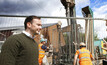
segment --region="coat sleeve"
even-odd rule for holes
[[[47,46],[43,45],[40,47],[44,50],[47,49]]]
[[[15,65],[15,60],[17,56],[18,53],[19,43],[14,37],[9,37],[5,42],[2,47],[0,57],[0,65]]]

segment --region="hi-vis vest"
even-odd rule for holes
[[[91,61],[90,54],[89,50],[85,49],[79,49],[78,52],[79,50],[79,55],[78,53],[79,58],[79,62],[84,61]]]
[[[39,57],[44,57],[45,56],[45,52],[41,47],[43,44],[40,43],[39,46]]]

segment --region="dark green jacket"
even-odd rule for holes
[[[0,57],[0,65],[39,65],[38,62],[38,45],[34,40],[27,36],[23,33],[15,35],[9,37],[5,42],[2,47]]]

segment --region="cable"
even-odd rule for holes
[[[45,9],[41,7],[37,1],[35,0],[34,0],[39,7],[41,8],[49,15],[49,14]]]
[[[107,19],[105,18],[93,18],[83,17],[85,18],[81,17],[64,17],[52,16],[39,16],[37,17],[44,18],[57,19],[84,19],[82,20],[87,19],[91,20],[89,19],[96,20],[101,20],[106,21]],[[0,15],[0,17],[25,17],[23,18],[28,17],[26,16],[22,15],[24,16],[20,15]]]

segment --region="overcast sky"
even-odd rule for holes
[[[0,0],[0,14],[11,15],[30,15],[45,16],[65,16],[65,11],[64,7],[61,3],[60,0]],[[94,16],[94,18],[105,18],[105,17],[107,14],[107,1],[105,0],[75,0],[76,6],[75,4],[76,8],[76,16],[79,17],[83,17],[81,12],[81,8],[88,6],[90,6],[91,10],[92,9]],[[97,33],[99,38],[102,38],[107,37],[107,33],[106,29],[107,27],[105,25],[105,21],[94,21],[95,23],[94,22],[95,29],[93,30]],[[50,19],[42,19],[42,23],[52,23],[60,21],[55,19],[54,20]],[[81,24],[83,27],[83,29],[85,25],[84,20],[77,20],[77,23]],[[62,21],[62,26],[66,26],[67,25],[66,20],[59,20]],[[19,23],[20,24],[23,22]]]

